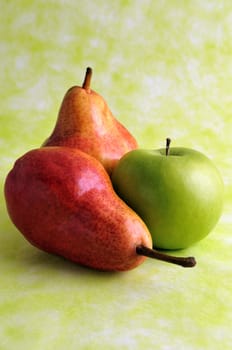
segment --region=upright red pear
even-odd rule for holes
[[[110,174],[118,161],[124,154],[133,149],[137,148],[137,143],[135,139],[131,134],[113,115],[103,97],[90,88],[92,72],[92,68],[87,68],[85,78],[82,86],[74,86],[67,91],[62,102],[55,127],[49,138],[44,142],[43,146],[64,146],[73,148],[77,148],[93,156],[101,162],[109,174]]]

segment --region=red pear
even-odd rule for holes
[[[90,88],[90,84],[92,73],[92,69],[87,67],[85,79],[82,86],[75,86],[69,89],[65,95],[62,103],[60,109],[55,127],[50,137],[44,142],[43,146],[61,146],[77,148],[91,155],[100,161],[108,172],[110,174],[118,161],[124,154],[133,149],[137,148],[137,143],[135,139],[130,133],[113,115],[102,96],[101,96]]]
[[[15,225],[32,244],[45,251],[61,255],[75,262],[95,268],[105,270],[126,270],[135,267],[143,261],[144,257],[136,254],[136,245],[152,246],[150,234],[142,221],[114,192],[108,175],[100,163],[92,157],[79,150],[60,147],[47,147],[30,151],[18,160],[6,179],[5,192],[8,210],[11,218]]]
[[[187,266],[191,265],[182,262],[181,258],[167,257],[160,253],[156,253],[151,249],[152,245],[150,233],[140,217],[117,196],[113,189],[110,178],[102,165],[94,158],[79,150],[62,147],[46,147],[30,151],[16,161],[14,166],[8,175],[5,184],[5,196],[9,214],[14,224],[31,243],[42,250],[51,253],[60,255],[72,261],[100,270],[121,271],[134,268],[144,261],[145,255]]]

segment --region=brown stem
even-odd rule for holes
[[[194,257],[178,257],[165,254],[153,249],[151,249],[145,246],[141,245],[136,247],[136,252],[137,254],[152,258],[160,260],[179,265],[183,267],[193,267],[196,265],[196,261]]]
[[[89,66],[86,70],[86,72],[83,84],[82,83],[82,88],[86,90],[90,90],[90,86],[92,74],[92,70]]]
[[[166,140],[166,156],[170,155],[169,154],[171,140],[172,139],[168,138]]]

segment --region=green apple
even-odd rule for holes
[[[179,249],[184,248],[202,239],[207,236],[216,224],[222,212],[223,198],[223,181],[218,171],[210,159],[198,151],[192,149],[177,147],[169,148],[169,143],[170,139],[167,139],[167,144],[166,148],[155,150],[138,149],[131,151],[122,157],[112,175],[112,180],[115,190],[121,198],[139,214],[150,230],[153,239],[153,243],[155,247],[163,249]]]

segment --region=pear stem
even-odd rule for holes
[[[166,140],[166,156],[170,155],[169,154],[170,148],[171,139],[169,138],[168,138]]]
[[[155,259],[156,259],[160,260],[179,265],[183,267],[193,267],[196,265],[196,261],[194,257],[178,257],[170,255],[165,254],[158,251],[154,249],[151,249],[145,246],[141,245],[136,247],[136,253],[139,255],[141,255]]]
[[[92,74],[92,70],[89,66],[86,70],[86,72],[83,84],[82,83],[82,88],[88,91],[89,89],[90,91],[90,86]]]

